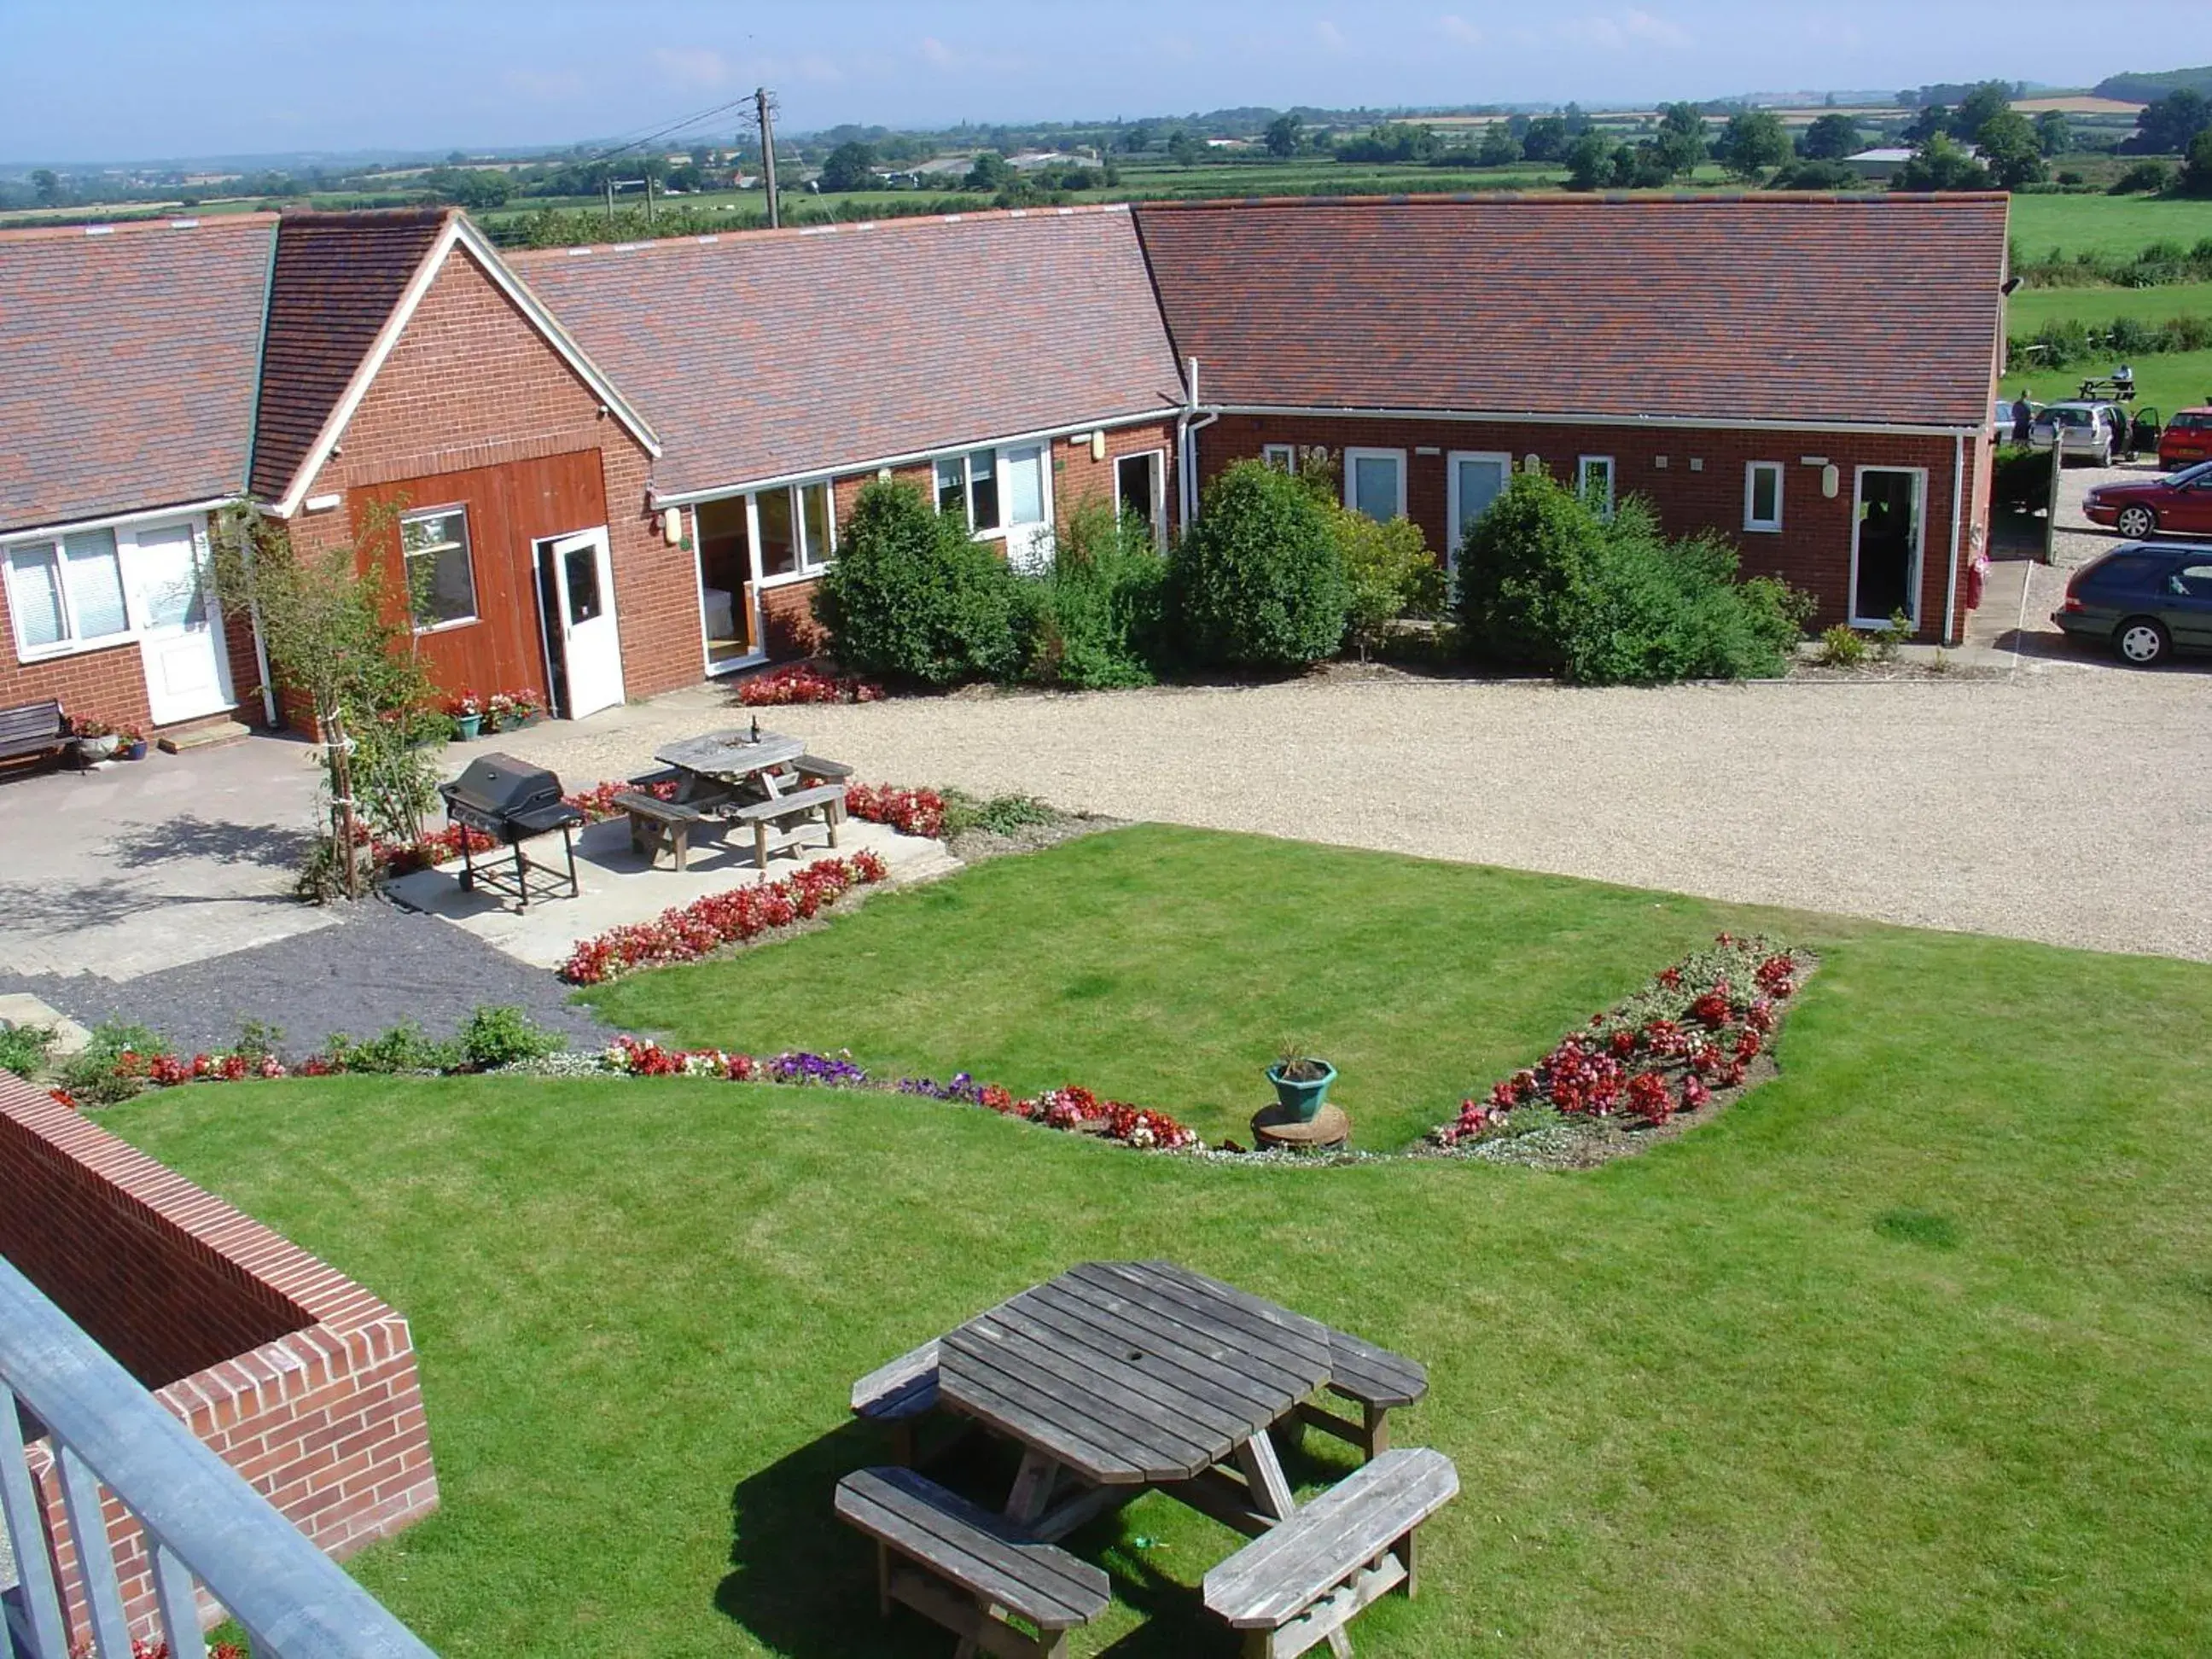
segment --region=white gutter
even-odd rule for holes
[[[987,436],[889,456],[836,462],[824,466],[678,492],[648,491],[653,509],[696,505],[755,491],[801,483],[845,477],[859,473],[915,465],[976,449],[1043,441],[1094,430],[1105,430],[1163,421],[1176,412],[1170,406],[1137,414],[1071,422],[1009,435]]]
[[[1212,413],[1250,416],[1376,419],[1571,426],[1579,425],[1696,430],[1735,430],[1949,437],[1980,432],[1981,426],[1933,425],[1637,415],[1547,414],[1527,411],[1266,404],[1217,404]]]
[[[1954,483],[1951,510],[1949,559],[1942,644],[1952,645],[1962,536],[1961,514],[1963,491],[1964,434],[1954,434]]]
[[[1179,422],[1178,479],[1179,532],[1187,534],[1195,515],[1198,495],[1196,456],[1196,433],[1219,420],[1219,410],[1200,413],[1200,362],[1195,355],[1187,359],[1187,408]]]
[[[82,531],[107,528],[194,514],[208,514],[227,506],[238,497],[228,495],[210,499],[21,529],[0,529],[0,544],[37,538],[46,538]]]

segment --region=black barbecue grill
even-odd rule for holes
[[[560,869],[528,860],[521,845],[526,840],[558,830],[562,834],[566,860],[567,896],[580,895],[574,847],[573,830],[586,821],[584,814],[566,801],[556,774],[501,753],[479,757],[456,781],[439,786],[451,823],[486,835],[513,851],[513,872],[496,864],[477,867],[467,836],[463,836],[464,870],[459,878],[465,890],[481,887],[514,898],[526,908],[532,896],[558,896],[562,878]]]

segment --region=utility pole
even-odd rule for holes
[[[774,143],[771,94],[764,88],[757,88],[755,95],[763,160],[763,180],[766,197],[768,227],[772,229],[780,228],[780,204]]]
[[[611,234],[615,220],[614,191],[611,163],[605,165],[603,174],[606,217],[609,228]]]

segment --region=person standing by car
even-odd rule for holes
[[[2023,386],[2013,406],[2012,443],[2023,447],[2029,444],[2033,410],[2028,388]]]

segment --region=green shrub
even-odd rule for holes
[[[117,1061],[126,1052],[149,1054],[162,1051],[166,1046],[157,1035],[143,1025],[109,1020],[94,1027],[87,1047],[64,1062],[61,1071],[61,1085],[82,1103],[97,1105],[114,1104],[134,1097],[146,1085],[143,1075],[117,1073]]]
[[[1333,655],[1342,645],[1349,597],[1343,564],[1325,507],[1301,482],[1252,460],[1231,465],[1208,487],[1200,519],[1176,548],[1170,565],[1170,592],[1185,647],[1200,664],[1282,668]]]
[[[2135,163],[2122,172],[2108,188],[2108,193],[2115,196],[2162,192],[2172,183],[2172,171],[2167,164],[2155,161],[2142,161]]]
[[[1838,667],[1856,667],[1863,663],[1869,651],[1864,637],[1844,623],[1830,625],[1821,635],[1819,660],[1822,665]]]
[[[2049,507],[2053,471],[2051,452],[2036,450],[2031,447],[2007,445],[1996,449],[1993,471],[1992,498],[1999,509],[2033,514]]]
[[[945,805],[942,836],[948,840],[963,833],[978,830],[1001,836],[1011,836],[1021,828],[1057,823],[1063,815],[1037,798],[1018,794],[1006,794],[982,799],[952,787],[941,791]]]
[[[485,1071],[558,1052],[568,1047],[566,1036],[536,1025],[520,1008],[506,1006],[480,1006],[474,1009],[458,1037],[462,1060],[471,1070]]]
[[[1077,508],[1056,538],[1053,567],[1048,574],[1033,580],[1035,619],[1029,634],[1026,677],[1037,684],[1082,689],[1106,689],[1152,684],[1161,653],[1166,562],[1152,545],[1149,528],[1135,517],[1115,518],[1109,506],[1092,499]]]
[[[56,1035],[51,1028],[26,1025],[0,1027],[0,1068],[28,1080],[35,1077],[43,1070]]]
[[[1392,622],[1409,615],[1432,617],[1443,606],[1445,583],[1443,568],[1426,544],[1419,526],[1403,516],[1383,524],[1332,500],[1326,508],[1347,585],[1346,626],[1364,659],[1370,647],[1379,645]]]
[[[384,1073],[443,1071],[455,1068],[460,1063],[460,1045],[429,1038],[417,1022],[410,1018],[366,1041],[357,1042],[344,1033],[333,1034],[328,1040],[327,1051],[336,1070],[350,1073]]]
[[[1647,503],[1629,497],[1605,520],[1567,489],[1542,475],[1522,474],[1471,531],[1461,560],[1461,617],[1463,632],[1474,651],[1512,664],[1547,667],[1573,684],[1656,684],[1693,678],[1736,678],[1784,672],[1810,605],[1804,597],[1772,578],[1738,580],[1739,556],[1724,539],[1707,534],[1669,543]]]
[[[855,672],[933,685],[948,685],[980,678],[1012,678],[1023,665],[1029,620],[1024,585],[994,549],[973,539],[956,518],[938,514],[919,490],[909,484],[874,480],[863,488],[840,537],[839,556],[816,587],[814,615],[831,635],[831,649],[842,665]]]

